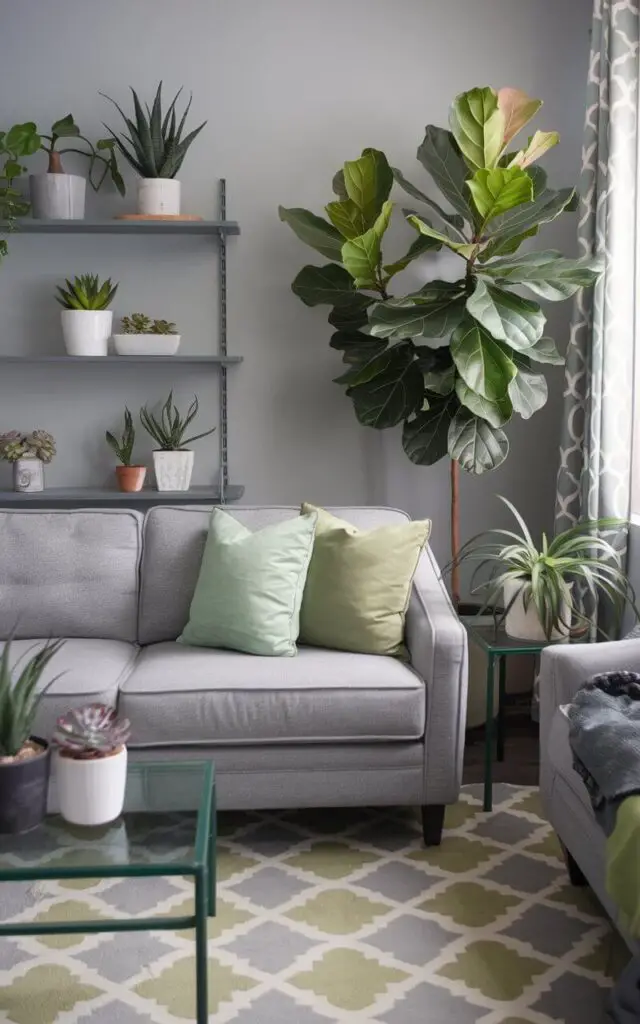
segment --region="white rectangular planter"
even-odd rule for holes
[[[178,450],[172,451],[156,450],[152,452],[157,490],[162,491],[185,491],[189,490],[194,460],[194,452],[190,450]]]
[[[181,338],[179,334],[164,335],[160,334],[113,334],[115,351],[118,355],[127,356],[151,356],[155,355],[168,356],[174,355],[178,350]]]
[[[62,330],[67,354],[74,356],[108,356],[108,343],[112,328],[112,320],[113,314],[111,310],[72,310],[62,309],[61,314]]]

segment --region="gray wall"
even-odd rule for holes
[[[329,349],[324,312],[303,307],[290,292],[290,281],[303,263],[315,259],[277,219],[277,203],[322,209],[334,170],[368,144],[381,148],[418,183],[428,184],[414,156],[426,122],[444,123],[452,96],[476,84],[517,85],[546,101],[541,127],[560,129],[563,145],[548,159],[553,183],[574,182],[579,166],[590,11],[590,0],[332,0],[114,0],[100,5],[84,0],[33,0],[3,5],[0,50],[1,127],[31,118],[44,127],[71,110],[86,135],[99,136],[102,119],[115,120],[99,88],[128,106],[128,83],[148,97],[162,76],[168,95],[180,85],[194,92],[193,119],[210,122],[181,170],[185,210],[214,215],[215,179],[228,177],[230,216],[240,220],[243,233],[230,248],[230,347],[247,361],[232,373],[230,390],[232,479],[246,484],[247,502],[390,503],[435,520],[434,546],[440,558],[447,550],[448,483],[446,462],[428,470],[412,467],[403,455],[396,432],[380,435],[357,426],[349,402],[331,379],[339,372],[339,357]],[[64,276],[90,270],[121,280],[116,315],[139,308],[180,323],[185,352],[207,351],[215,315],[212,248],[203,241],[31,236],[12,239],[10,257],[0,271],[1,351],[7,353],[60,351],[62,344],[52,286]],[[197,390],[203,402],[203,426],[214,412],[215,386],[205,376],[137,367],[129,372],[100,365],[87,368],[3,369],[0,384],[0,429],[44,427],[58,436],[60,455],[47,472],[50,486],[106,482],[112,461],[103,441],[104,429],[116,425],[125,402],[134,408],[174,387],[181,397]],[[554,372],[549,406],[531,422],[510,428],[512,454],[503,468],[483,480],[463,479],[463,536],[496,522],[495,492],[507,494],[527,511],[535,529],[551,523],[562,374]],[[195,482],[206,482],[216,469],[216,443],[198,444]],[[546,242],[572,252],[576,224],[570,219],[546,232]],[[561,346],[566,341],[569,308],[554,309],[552,327]],[[96,214],[121,208],[114,193],[89,199]],[[134,180],[128,175],[127,209],[135,204]]]

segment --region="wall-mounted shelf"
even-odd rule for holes
[[[20,221],[17,229],[18,233],[43,233],[94,234],[112,233],[117,234],[153,234],[190,235],[240,235],[240,228],[238,222],[223,220],[210,221],[136,220],[46,220],[27,219]]]
[[[42,504],[48,505],[63,503],[87,507],[93,503],[121,505],[144,504],[172,504],[176,503],[215,504],[221,501],[220,486],[212,485],[191,486],[190,491],[160,491],[147,489],[137,492],[122,492],[114,489],[83,487],[50,488],[37,492],[0,491],[0,507],[7,505]],[[240,500],[244,492],[243,485],[228,485],[224,489],[224,502]]]
[[[0,364],[12,363],[21,364],[36,364],[40,363],[51,364],[96,364],[103,367],[112,364],[197,364],[203,364],[225,366],[234,365],[243,362],[243,357],[239,356],[220,355],[204,356],[163,356],[159,355],[145,356],[109,356],[103,357],[81,356],[55,355],[8,356],[0,355]]]

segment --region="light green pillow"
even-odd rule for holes
[[[304,592],[300,620],[300,641],[310,645],[363,653],[403,656],[405,652],[403,641],[405,618],[420,554],[429,537],[431,526],[430,520],[410,522],[363,531],[323,510],[308,504],[302,504],[302,516],[317,512],[318,518],[314,547]]]
[[[189,622],[178,640],[185,645],[227,648],[257,655],[292,656],[296,654],[301,601],[312,550],[317,514],[311,513],[252,532],[224,511],[215,508],[211,515],[209,530],[199,575],[190,610]]]

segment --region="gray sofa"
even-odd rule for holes
[[[13,634],[16,658],[37,640],[52,636],[69,638],[50,674],[65,673],[44,694],[35,731],[48,736],[58,715],[71,706],[98,700],[114,705],[131,721],[130,755],[137,760],[212,757],[216,762],[218,807],[232,809],[278,807],[410,804],[422,806],[425,842],[439,843],[445,805],[456,801],[461,783],[467,686],[466,635],[454,613],[430,550],[421,556],[407,618],[406,637],[412,664],[388,658],[301,647],[296,658],[263,658],[228,651],[186,647],[175,642],[186,622],[208,527],[209,507],[152,507],[145,516],[132,510],[0,510],[0,639]],[[407,520],[403,512],[376,508],[338,508],[335,513],[364,529]],[[297,508],[231,508],[232,514],[253,530],[298,514]]]

